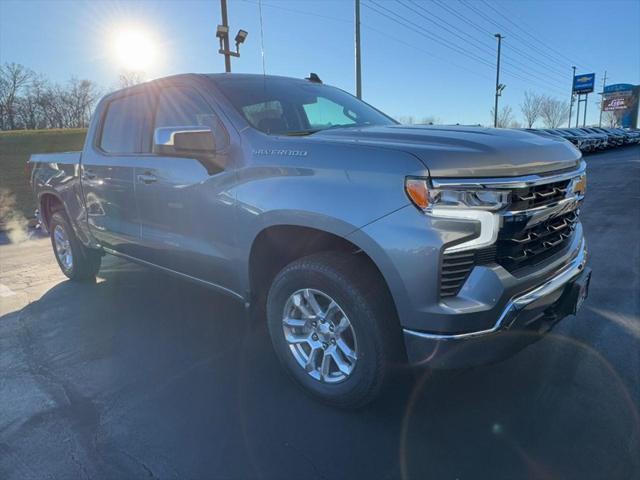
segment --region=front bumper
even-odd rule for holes
[[[491,363],[505,358],[515,353],[536,340],[560,320],[575,311],[578,296],[586,292],[591,273],[587,265],[587,252],[584,240],[582,240],[577,255],[550,279],[530,290],[511,298],[491,328],[457,334],[427,333],[403,328],[404,340],[409,363],[415,365],[424,365],[433,368],[460,368]]]

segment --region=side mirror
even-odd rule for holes
[[[155,129],[152,152],[157,154],[169,156],[197,158],[195,159],[210,157],[215,154],[215,140],[212,132],[210,128],[205,126],[176,126],[172,127],[160,127]]]

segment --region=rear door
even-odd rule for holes
[[[234,231],[235,198],[227,190],[233,183],[235,172],[229,158],[229,137],[213,108],[192,86],[174,85],[162,88],[158,95],[154,127],[207,126],[213,131],[216,147],[216,160],[213,168],[206,166],[195,158],[180,158],[155,154],[148,157],[140,158],[136,166],[136,194],[140,217],[143,252],[141,258],[156,265],[228,288],[232,285],[234,276],[230,260],[233,255],[235,242]]]
[[[150,154],[151,127],[153,108],[153,98],[147,91],[139,90],[135,92],[121,95],[109,100],[94,136],[95,142],[84,149],[81,166],[82,186],[87,209],[89,227],[95,237],[102,245],[122,253],[137,256],[137,250],[140,239],[140,225],[135,195],[135,164],[140,158]]]

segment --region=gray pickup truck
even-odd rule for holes
[[[354,407],[373,400],[396,365],[408,364],[448,369],[491,363],[519,351],[579,307],[586,296],[590,275],[579,212],[586,188],[585,164],[579,151],[564,139],[538,136],[523,131],[466,127],[404,126],[342,90],[322,84],[315,74],[306,79],[240,74],[187,74],[156,80],[109,94],[97,106],[82,152],[32,156],[32,182],[43,227],[50,232],[54,253],[63,273],[73,280],[94,280],[106,252],[209,286],[242,302],[251,318],[266,320],[276,355],[296,382],[317,397],[335,406]]]

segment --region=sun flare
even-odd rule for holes
[[[155,43],[150,35],[142,29],[138,28],[126,28],[116,32],[113,37],[112,44],[113,54],[118,65],[125,69],[135,71],[143,71],[154,65],[157,54]]]

